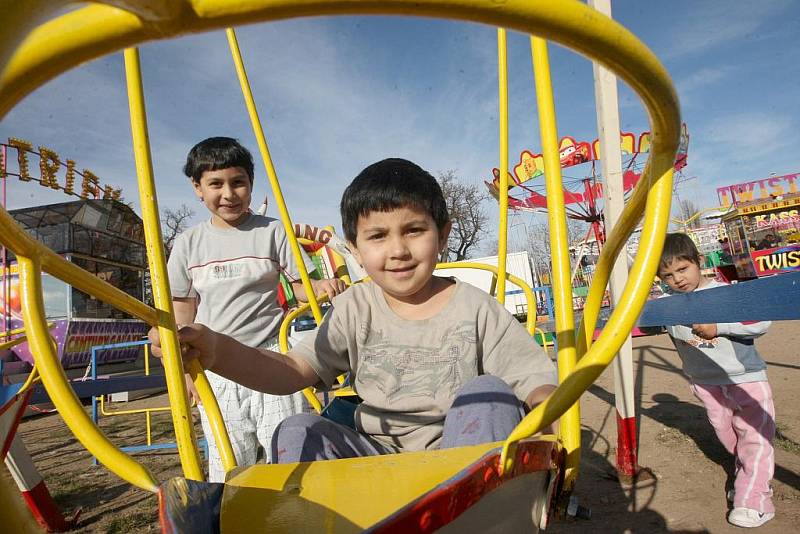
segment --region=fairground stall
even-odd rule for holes
[[[722,187],[717,189],[720,205],[734,208],[722,217],[729,240],[730,254],[740,280],[800,270],[800,174],[790,174]]]
[[[38,240],[69,261],[140,300],[144,300],[146,260],[142,221],[129,206],[113,199],[85,199],[74,201],[14,210],[9,212],[19,225]],[[64,368],[87,366],[93,346],[140,340],[147,330],[145,323],[49,275],[43,274],[45,310]],[[0,279],[2,290],[0,301],[0,325],[6,333],[22,326],[17,265],[13,253],[6,252]],[[23,372],[33,360],[26,342],[2,354],[6,373]],[[136,359],[139,346],[102,351],[98,359],[100,364]]]
[[[122,201],[121,190],[106,183],[92,171],[47,147],[16,138],[10,138],[0,145],[0,191],[4,208],[8,198],[19,198],[18,188],[48,197],[42,190],[66,195],[71,201],[11,210],[9,214],[26,232],[65,259],[141,301],[145,297],[144,274],[147,269],[142,220]],[[64,368],[88,365],[92,347],[138,340],[146,331],[145,324],[45,273],[42,278],[45,311]],[[6,336],[22,325],[18,271],[15,256],[4,248],[0,248],[0,327]],[[4,375],[27,371],[32,358],[26,342],[0,353]],[[135,359],[139,347],[105,350],[99,353],[98,363],[115,362]]]

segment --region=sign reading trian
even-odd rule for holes
[[[0,179],[5,179],[9,176],[15,176],[24,182],[37,181],[43,186],[85,199],[90,198],[98,198],[120,200],[121,196],[121,189],[116,189],[106,184],[101,185],[99,177],[86,168],[77,172],[75,160],[67,159],[62,162],[61,158],[55,151],[40,145],[37,152],[31,143],[17,138],[9,138],[7,143],[0,143]],[[31,174],[31,165],[35,163],[38,158],[39,175]],[[80,192],[75,191],[76,178],[80,178]],[[16,173],[10,166],[11,161],[16,161]],[[15,151],[17,158],[12,158]]]

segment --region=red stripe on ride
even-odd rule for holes
[[[616,459],[617,469],[619,473],[630,476],[635,476],[638,468],[636,429],[636,422],[635,417],[623,418],[617,410],[617,444]]]
[[[63,532],[73,528],[81,511],[80,509],[76,511],[72,518],[66,520],[55,503],[43,480],[29,491],[23,491],[22,495],[37,522],[48,532]]]

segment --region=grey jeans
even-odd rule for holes
[[[524,416],[523,406],[512,390],[502,379],[489,375],[482,375],[465,384],[457,393],[452,406],[446,414],[440,448],[447,448],[473,445],[505,439]],[[297,414],[287,418],[278,425],[272,439],[272,458],[274,463],[289,463],[358,457],[395,453],[395,449],[357,431],[314,414]]]

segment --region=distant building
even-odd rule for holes
[[[697,246],[698,250],[701,254],[707,254],[721,250],[722,248],[720,241],[728,236],[722,224],[710,224],[687,229],[687,233],[693,240]]]
[[[145,280],[147,263],[143,223],[140,217],[127,205],[114,200],[88,199],[14,210],[8,212],[27,233],[70,262],[116,287],[140,301],[146,301]],[[92,346],[138,340],[144,336],[148,328],[144,322],[133,318],[124,312],[69,285],[54,276],[43,273],[42,280],[45,314],[52,327],[62,364],[66,367],[87,365]],[[0,276],[0,327],[8,331],[22,326],[18,269],[14,254],[7,250]],[[115,361],[135,358],[138,348],[109,350],[99,353],[98,360]],[[4,359],[8,362],[33,360],[26,342],[11,349],[13,354]]]

